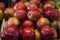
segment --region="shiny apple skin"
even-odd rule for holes
[[[47,8],[44,12],[44,17],[48,18],[50,21],[54,20],[55,14],[55,10],[52,8]]]
[[[38,5],[39,5],[41,0],[28,0],[31,2],[29,3],[34,3]]]
[[[36,23],[38,29],[39,29],[46,25],[50,25],[50,21],[46,18],[44,17],[42,17],[38,19]]]
[[[21,9],[14,12],[14,18],[15,16],[18,20],[22,21],[26,19],[27,17],[27,12],[25,10]]]
[[[12,17],[14,13],[14,9],[11,7],[9,7],[5,9],[4,12],[6,18],[8,18]]]
[[[33,3],[29,3],[28,7],[27,5],[27,10],[29,11],[34,9],[38,9],[38,6],[37,5]]]
[[[35,35],[34,30],[33,28],[23,28],[22,32],[22,36],[23,40],[34,40]]]
[[[10,26],[12,27],[8,27],[8,28],[3,30],[1,34],[1,36],[2,40],[19,40],[20,34],[20,32],[18,28],[14,26],[15,27]]]
[[[30,20],[25,20],[22,24],[23,28],[27,27],[31,27],[34,28],[34,23]]]
[[[14,5],[13,9],[14,7],[14,10],[25,9],[26,9],[26,6],[24,2],[18,2]]]
[[[51,26],[43,26],[45,27],[41,28],[41,35],[42,39],[46,39],[44,40],[51,39],[52,38],[54,34],[50,27]]]
[[[35,10],[30,10],[27,15],[28,19],[35,21],[39,19],[41,16],[41,12],[37,9]]]

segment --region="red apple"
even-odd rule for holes
[[[36,4],[32,3],[30,3],[27,7],[28,12],[29,11],[33,9],[37,9],[38,8]]]
[[[2,10],[0,10],[0,21],[2,21],[4,17],[4,14]]]
[[[27,15],[29,19],[34,21],[38,20],[41,16],[41,12],[37,9],[35,10],[30,10]]]
[[[57,10],[55,10],[55,15],[56,13],[55,18],[57,20],[59,20],[60,18],[60,12]]]
[[[30,20],[25,20],[22,25],[24,27],[22,28],[29,27],[33,27],[34,29],[34,23]]]
[[[14,5],[13,9],[14,7],[14,10],[25,9],[26,9],[26,4],[25,6],[24,2],[18,2]]]
[[[54,1],[49,1],[44,5],[44,9],[49,8],[47,7],[55,8],[55,4]]]
[[[46,39],[45,40],[53,38],[54,34],[55,33],[51,30],[50,26],[43,26],[45,27],[41,28],[41,35],[42,39]]]
[[[25,20],[27,16],[27,12],[24,10],[17,10],[16,12],[15,10],[14,16],[21,21]]]
[[[8,27],[8,28],[3,30],[1,34],[1,36],[2,40],[19,40],[20,34],[20,33],[18,28],[14,26],[15,27],[10,26],[12,27]]]
[[[8,9],[7,7],[4,11],[5,17],[7,18],[12,17],[14,13],[14,9],[10,7]]]
[[[54,34],[53,37],[53,39],[57,39],[57,33],[56,29],[52,28],[51,28]]]
[[[37,22],[37,28],[39,29],[46,25],[50,25],[50,21],[46,18],[44,17],[42,17],[38,19]]]
[[[39,5],[41,0],[30,0],[30,3],[34,3],[38,5]]]
[[[13,25],[19,26],[20,22],[19,21],[16,17],[12,17],[8,19],[8,26]]]
[[[3,10],[5,9],[5,4],[2,2],[0,2],[0,9]]]
[[[22,32],[22,36],[23,40],[34,40],[34,36],[35,38],[34,34],[35,35],[34,33],[34,29],[32,28],[23,28]]]
[[[44,12],[44,16],[50,20],[50,21],[54,20],[55,14],[55,10],[52,8],[47,8]]]

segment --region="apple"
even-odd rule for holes
[[[35,40],[40,40],[41,38],[40,32],[36,29],[35,30]]]
[[[56,29],[55,29],[51,27],[52,30],[54,34],[53,37],[53,39],[57,39],[57,33]]]
[[[14,9],[10,7],[9,7],[5,9],[4,12],[6,18],[12,17],[14,13]]]
[[[41,29],[40,33],[41,31],[41,38],[47,40],[48,38],[48,40],[53,38],[54,34],[55,33],[51,30],[50,26],[45,26],[42,28]]]
[[[34,29],[32,28],[23,28],[22,31],[22,36],[23,40],[34,40],[35,34]]]
[[[0,21],[2,21],[4,17],[4,14],[2,10],[0,10]]]
[[[27,7],[28,12],[29,11],[34,9],[38,9],[37,5],[33,3],[30,3]]]
[[[2,2],[0,2],[0,9],[3,10],[5,9],[5,4]]]
[[[55,10],[52,8],[47,8],[44,12],[44,17],[48,18],[50,21],[54,20],[55,14]]]
[[[55,10],[55,19],[58,20],[60,19],[60,12],[57,10]]]
[[[51,0],[47,1],[47,2],[44,6],[45,9],[49,7],[53,8],[57,7],[55,6],[55,2]]]
[[[55,6],[56,5],[54,1],[50,0],[46,2],[49,3]]]
[[[37,9],[33,10],[30,10],[27,15],[28,19],[35,21],[39,19],[41,16],[41,12]]]
[[[29,3],[34,3],[38,5],[39,5],[41,0],[28,0],[31,2]]]
[[[18,28],[14,26],[15,27],[10,26],[12,27],[7,27],[9,28],[5,29],[1,32],[1,39],[4,40],[19,40],[20,34],[20,32]]]
[[[15,17],[21,21],[25,20],[27,16],[27,14],[26,10],[21,9],[14,12],[14,17]]]
[[[50,7],[51,8],[55,8],[55,5],[50,4],[52,3],[47,3],[44,5],[44,9],[46,9]]]
[[[46,25],[50,25],[50,21],[46,18],[44,17],[42,17],[38,19],[36,24],[38,29],[39,29]]]
[[[22,24],[23,29],[24,28],[26,27],[30,27],[34,28],[34,23],[30,20],[25,20]]]
[[[24,2],[18,2],[14,5],[13,9],[14,7],[14,10],[25,9],[26,9],[26,6]]]
[[[20,22],[19,21],[16,17],[12,17],[8,19],[8,26],[13,25],[19,26]]]

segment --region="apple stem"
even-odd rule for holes
[[[1,33],[3,30],[3,26],[5,21],[5,17],[2,22],[1,29]]]

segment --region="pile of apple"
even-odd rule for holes
[[[2,3],[0,3],[0,21],[4,19],[5,17],[6,21],[3,25],[3,31],[1,33],[1,39],[4,40],[53,40],[57,39],[58,36],[56,35],[58,35],[57,30],[57,29],[60,30],[60,12],[57,8],[54,1],[48,0],[28,0],[30,1],[26,2],[21,1],[14,4],[14,6],[11,6],[7,8],[4,7],[6,6]]]

